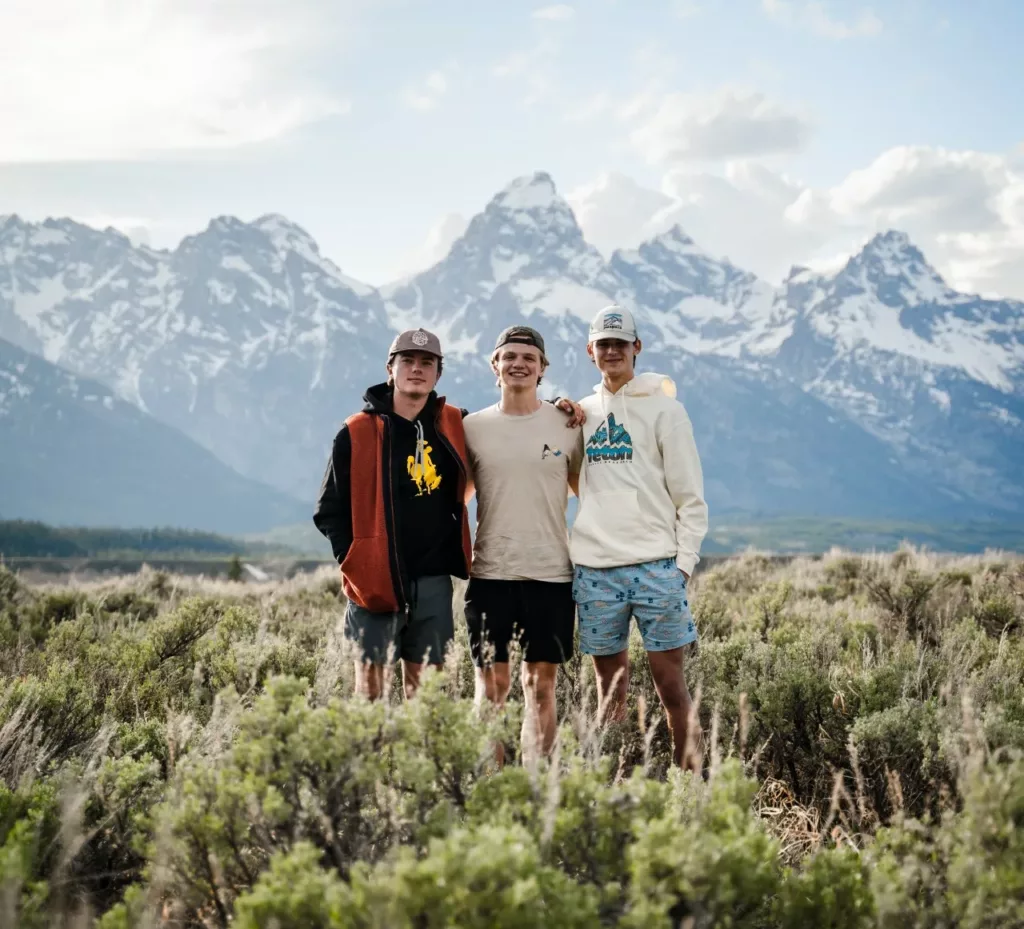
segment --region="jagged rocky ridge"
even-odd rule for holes
[[[380,291],[348,279],[298,226],[274,215],[248,223],[221,217],[171,252],[136,247],[115,231],[97,232],[62,219],[33,226],[14,217],[0,220],[0,334],[66,368],[102,380],[124,398],[182,430],[238,470],[311,501],[331,439],[342,418],[359,407],[364,387],[382,378],[386,346],[396,329],[422,323],[439,331],[449,352],[441,391],[471,410],[492,402],[497,394],[487,361],[496,333],[511,322],[528,321],[546,334],[551,362],[544,390],[578,396],[592,389],[597,377],[585,353],[586,320],[613,299],[633,308],[643,325],[643,366],[674,375],[695,424],[713,509],[929,518],[1000,517],[1024,511],[1024,377],[1024,304],[954,293],[901,232],[879,235],[834,276],[795,269],[780,289],[704,252],[678,227],[607,261],[588,243],[549,175],[520,177],[491,200],[437,266]]]

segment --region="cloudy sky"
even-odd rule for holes
[[[777,281],[793,263],[828,266],[880,228],[904,228],[955,286],[1024,298],[1024,69],[1019,66],[1024,7],[1018,0],[876,0],[874,7],[848,0],[590,0],[561,4],[437,0],[2,0],[0,15],[0,211],[35,219],[58,215],[118,227],[157,246],[172,246],[216,215],[280,212],[309,229],[327,254],[352,276],[377,285],[434,260],[494,193],[516,176],[544,169],[573,204],[588,236],[603,250],[631,245],[677,222],[709,250]]]

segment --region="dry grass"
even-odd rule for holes
[[[692,579],[690,593],[703,639],[686,664],[700,730],[699,750],[711,785],[731,760],[760,783],[750,807],[763,828],[779,842],[779,860],[794,866],[812,853],[843,847],[864,851],[881,828],[909,816],[955,814],[963,803],[958,785],[1006,746],[1024,749],[1024,646],[1024,560],[1010,552],[961,557],[906,548],[894,554],[853,555],[839,551],[780,564],[753,551]],[[286,581],[237,583],[147,571],[128,577],[46,583],[23,590],[18,604],[0,604],[8,647],[0,680],[0,783],[24,796],[43,783],[55,791],[56,822],[44,847],[34,847],[28,869],[8,863],[0,877],[0,925],[31,925],[32,869],[42,867],[46,886],[42,920],[58,912],[64,926],[87,925],[134,881],[144,887],[146,921],[163,911],[167,925],[189,908],[171,900],[184,880],[169,819],[143,815],[157,799],[183,802],[184,771],[229,763],[243,723],[274,673],[298,675],[308,682],[309,705],[325,709],[355,692],[354,650],[344,633],[336,570],[326,569]],[[519,656],[513,649],[512,695],[505,711],[476,710],[505,729],[508,764],[525,766],[539,798],[541,848],[554,841],[565,772],[578,762],[595,771],[607,765],[609,783],[624,788],[635,772],[656,780],[670,779],[668,732],[634,632],[627,723],[600,725],[593,668],[578,655],[560,670],[558,682],[560,733],[552,763],[541,762],[516,744],[522,714]],[[461,607],[464,582],[456,585],[457,637],[445,660],[442,687],[452,705],[474,702],[474,674]],[[387,693],[387,720],[405,718],[399,674]],[[213,895],[209,924],[224,925],[233,898]],[[119,830],[131,834],[141,852],[120,846]],[[95,861],[108,862],[110,873],[88,873]],[[132,766],[144,759],[157,769],[154,776]],[[211,863],[210,886],[227,880]],[[110,674],[109,662],[123,662],[122,679]]]

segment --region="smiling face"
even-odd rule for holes
[[[387,367],[389,376],[393,379],[395,391],[411,398],[420,398],[428,396],[437,383],[440,373],[437,355],[427,352],[412,351],[398,353]]]
[[[640,353],[640,340],[631,343],[625,340],[604,338],[587,345],[587,350],[605,380],[611,382],[623,382],[632,378],[635,365],[635,358]]]
[[[492,368],[498,376],[500,386],[504,389],[515,390],[527,390],[536,389],[545,366],[540,350],[536,346],[522,344],[508,343],[496,351],[492,359]]]

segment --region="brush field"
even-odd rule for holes
[[[578,657],[559,673],[560,736],[552,764],[518,757],[521,694],[516,683],[505,714],[476,709],[464,626],[442,674],[428,674],[418,697],[406,703],[396,678],[386,702],[353,699],[352,654],[342,635],[338,577],[332,568],[277,584],[207,581],[148,571],[112,580],[32,587],[0,566],[0,927],[333,927],[337,929],[523,929],[537,927],[777,927],[1006,929],[1024,924],[1024,559],[1003,553],[956,557],[903,549],[886,555],[831,554],[779,564],[753,553],[713,566],[691,580],[691,595],[702,641],[687,660],[687,681],[699,705],[707,779],[669,769],[667,734],[638,641],[633,640],[629,722],[601,730],[595,724],[596,694],[590,663]],[[504,770],[492,765],[495,738],[508,744]]]

